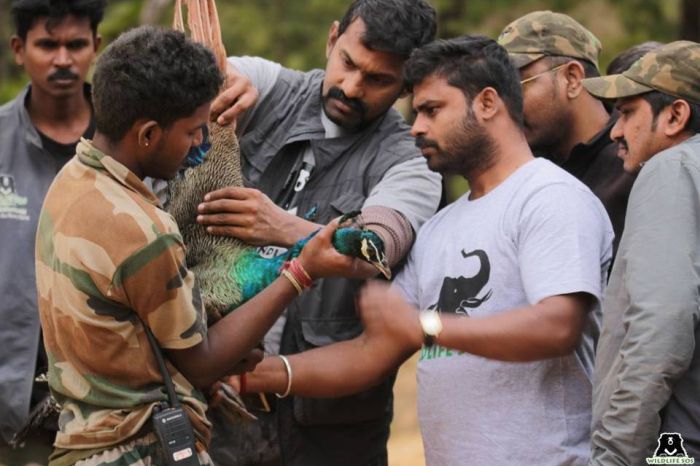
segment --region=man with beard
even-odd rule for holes
[[[404,93],[403,64],[413,49],[433,40],[436,30],[435,10],[424,0],[358,0],[352,3],[342,20],[331,25],[326,48],[327,62],[325,71],[298,72],[260,58],[235,57],[230,60],[235,68],[249,77],[260,94],[257,103],[237,121],[246,188],[228,188],[209,194],[200,207],[201,221],[211,233],[236,236],[261,247],[261,253],[272,257],[337,216],[353,211],[363,211],[357,221],[381,236],[390,266],[396,265],[407,253],[420,226],[436,211],[441,191],[439,174],[431,173],[412,140],[402,116],[390,106]],[[387,465],[386,445],[392,413],[392,378],[381,385],[356,396],[332,400],[295,397],[278,400],[275,413],[260,416],[260,421],[243,427],[230,426],[214,409],[211,415],[215,426],[211,452],[216,463],[234,465],[279,463],[302,466]],[[366,278],[376,275],[377,270],[358,260],[355,279],[325,279],[290,305],[285,315],[265,338],[265,349],[272,354],[291,354],[357,336],[363,330],[356,311],[354,295]],[[226,94],[212,105],[212,111],[224,111],[235,100],[226,101]]]
[[[0,243],[4,245],[0,258],[0,321],[0,340],[3,344],[0,354],[0,419],[0,462],[23,464],[27,462],[45,463],[55,435],[55,427],[47,426],[29,437],[24,448],[12,451],[7,443],[27,420],[30,410],[48,396],[48,385],[33,380],[35,376],[46,371],[47,365],[46,355],[40,341],[40,329],[35,286],[34,249],[38,216],[47,189],[56,174],[75,153],[75,148],[80,137],[92,137],[94,130],[89,86],[84,82],[101,41],[97,31],[106,4],[106,0],[15,0],[10,10],[16,31],[10,43],[15,60],[28,74],[30,83],[15,99],[0,108]]]
[[[699,341],[700,301],[698,294],[700,239],[698,225],[700,221],[700,165],[700,71],[697,66],[700,56],[700,43],[678,41],[663,46],[648,53],[622,74],[584,81],[584,85],[592,94],[604,99],[615,99],[620,116],[610,134],[619,144],[619,153],[626,171],[639,173],[630,196],[626,226],[604,301],[604,318],[596,362],[593,412],[592,465],[643,465],[670,432],[680,434],[688,455],[700,460],[700,405],[697,400],[700,389],[700,364]]]
[[[391,289],[377,283],[366,287],[358,301],[366,331],[357,339],[290,357],[288,370],[277,357],[264,360],[249,379],[249,388],[297,393],[306,396],[331,396],[350,392],[377,381],[424,343],[418,367],[419,417],[428,465],[442,466],[469,464],[584,465],[588,461],[594,340],[597,336],[601,296],[612,252],[612,229],[601,202],[579,181],[545,159],[534,158],[522,130],[522,98],[517,74],[502,47],[486,37],[468,37],[435,42],[415,51],[406,65],[407,82],[413,87],[416,118],[411,132],[432,170],[465,176],[472,190],[434,216],[421,229],[406,264]]]
[[[537,154],[550,159],[587,185],[602,202],[612,222],[615,234],[614,251],[622,234],[627,201],[634,178],[623,171],[621,162],[616,156],[616,146],[610,137],[610,130],[614,123],[603,104],[588,93],[581,83],[583,79],[598,76],[598,57],[601,47],[599,40],[588,30],[568,15],[548,11],[536,11],[511,22],[503,31],[498,40],[506,49],[520,73],[524,104],[524,129],[530,148]]]

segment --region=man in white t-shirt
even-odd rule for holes
[[[390,290],[379,284],[366,287],[359,300],[366,332],[355,340],[290,357],[289,373],[278,360],[265,361],[251,382],[257,388],[285,391],[290,383],[292,393],[315,396],[344,394],[371,384],[423,344],[418,370],[420,420],[428,465],[443,466],[471,464],[586,465],[589,450],[593,356],[600,323],[600,300],[612,252],[613,229],[601,203],[585,185],[547,160],[533,158],[522,130],[522,99],[518,76],[504,49],[488,37],[468,37],[434,42],[414,52],[405,69],[407,81],[413,86],[416,117],[412,132],[431,170],[465,176],[472,190],[423,225],[405,267]]]

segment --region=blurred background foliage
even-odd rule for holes
[[[629,46],[648,40],[666,42],[682,38],[700,41],[700,0],[431,0],[439,15],[439,37],[448,38],[467,33],[496,37],[504,26],[521,15],[538,9],[549,9],[570,14],[597,35],[604,45],[600,62],[602,70],[614,56]],[[262,56],[291,67],[304,70],[324,66],[326,34],[333,20],[340,19],[350,0],[217,0],[224,41],[229,54]],[[173,13],[174,0],[110,0],[99,32],[103,37],[103,47],[124,30],[144,23],[170,25]],[[9,12],[11,0],[0,0],[0,104],[10,100],[28,80],[20,68],[15,65],[9,46],[9,40],[13,32]]]

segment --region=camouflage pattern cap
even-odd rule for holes
[[[512,61],[517,68],[522,68],[545,56],[561,56],[586,60],[598,67],[598,55],[601,49],[601,43],[595,35],[572,18],[564,14],[547,11],[537,11],[528,14],[510,23],[499,35],[498,42],[507,50]]]
[[[583,85],[591,94],[604,99],[613,99],[638,95],[654,90],[700,104],[700,44],[689,41],[676,41],[649,52],[632,65],[629,69],[621,74],[595,78],[583,79]]]

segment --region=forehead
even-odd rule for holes
[[[68,15],[59,19],[51,19],[47,17],[42,17],[35,20],[31,27],[27,32],[27,39],[51,38],[53,39],[70,38],[92,36],[93,34],[89,18],[85,17],[79,18],[73,15]]]
[[[464,93],[458,88],[449,84],[446,78],[436,75],[431,75],[415,86],[413,90],[414,97],[413,101],[416,108],[426,103],[433,101],[437,101],[445,103],[464,103]]]
[[[625,106],[623,107],[642,108],[646,106],[651,112],[651,105],[641,96],[631,96],[617,99],[615,103],[615,107],[619,108]]]
[[[178,130],[189,131],[203,125],[207,122],[210,108],[210,101],[198,107],[191,115],[179,119],[173,122],[173,127],[177,128]]]
[[[390,74],[402,76],[405,59],[398,55],[386,52],[371,49],[366,46],[363,40],[366,31],[366,27],[364,21],[358,17],[350,23],[346,29],[338,38],[336,44],[341,53],[347,54],[354,63],[368,73],[377,73]]]

